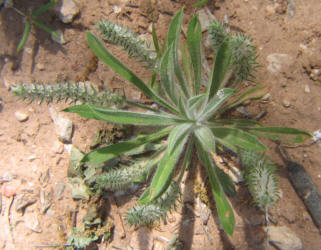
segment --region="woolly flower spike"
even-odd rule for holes
[[[218,21],[214,21],[209,27],[208,29],[209,33],[209,36],[211,40],[212,45],[215,50],[218,50],[220,46],[225,39],[229,37],[229,29],[227,25]]]
[[[209,35],[210,39],[213,49],[217,51],[224,40],[228,38],[232,51],[232,61],[234,74],[236,78],[237,83],[247,80],[253,80],[252,72],[255,71],[259,64],[256,62],[257,56],[256,51],[256,47],[252,45],[252,39],[242,34],[230,35],[228,26],[224,24],[217,21],[214,21],[209,28]]]
[[[278,184],[277,179],[274,173],[275,167],[273,163],[267,158],[263,154],[256,152],[252,151],[248,151],[242,150],[239,155],[240,155],[242,164],[245,168],[245,176],[247,180],[248,187],[251,194],[256,205],[264,211],[266,211],[270,207],[278,200],[280,196],[280,192],[278,188]]]
[[[110,170],[106,173],[104,173],[96,177],[96,184],[98,188],[113,191],[125,190],[126,189],[134,183],[137,179],[138,178],[149,172],[149,168],[148,164],[144,164],[139,162],[130,166],[126,166],[121,168],[113,169]]]
[[[69,100],[74,103],[78,101],[87,104],[99,105],[104,106],[112,106],[110,105],[122,106],[126,100],[124,98],[118,95],[107,90],[102,92],[98,92],[94,86],[90,85],[81,82],[76,84],[64,83],[53,84],[49,85],[39,84],[22,84],[12,87],[11,91],[18,96],[26,100],[26,99],[32,102],[37,100],[41,102],[45,101],[48,103],[55,101],[59,102],[63,100],[67,101]]]
[[[240,82],[253,79],[254,77],[252,74],[253,70],[254,72],[258,66],[258,64],[256,61],[257,57],[256,52],[256,47],[251,44],[252,43],[252,39],[241,34],[236,34],[238,35],[234,35],[230,40],[230,42],[232,49],[232,62],[234,66],[235,75],[236,75],[238,83],[239,82]]]
[[[128,211],[126,218],[127,222],[131,225],[140,226],[148,226],[152,225],[155,221],[159,221],[161,219],[165,219],[168,211],[176,208],[176,202],[181,194],[178,182],[173,182],[165,193],[158,199],[150,204],[144,205],[137,205]]]
[[[127,29],[120,25],[114,24],[107,21],[103,20],[98,23],[97,28],[101,33],[102,38],[108,42],[119,46],[123,47],[126,52],[131,56],[139,59],[143,62],[146,62],[151,69],[155,64],[156,58],[156,54],[149,47],[144,40],[139,39],[137,34],[132,33],[129,29]]]

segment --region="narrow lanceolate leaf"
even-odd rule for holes
[[[171,131],[170,137],[172,138],[171,143],[175,145],[168,148],[163,158],[162,158],[154,176],[147,195],[143,195],[138,202],[143,203],[147,203],[151,202],[155,200],[159,197],[166,191],[170,184],[173,177],[174,171],[175,166],[178,160],[186,142],[188,138],[187,134],[180,136],[176,136],[180,132],[176,129]]]
[[[156,51],[157,55],[160,55],[160,48],[157,35],[154,23],[153,21],[152,26],[152,35],[154,47]]]
[[[198,140],[202,145],[202,147],[206,149],[209,152],[215,152],[215,140],[214,136],[212,132],[209,128],[205,126],[201,126],[194,130],[194,133]]]
[[[223,88],[225,89],[220,89],[213,98],[210,99],[207,105],[201,115],[199,119],[199,121],[202,121],[210,119],[211,117],[215,115],[215,114],[219,109],[225,102],[227,99],[235,93],[235,90],[227,88]]]
[[[89,32],[87,32],[87,40],[89,46],[97,57],[103,61],[116,72],[133,84],[138,88],[147,96],[167,108],[177,113],[177,110],[169,104],[164,100],[155,94],[151,88],[150,88],[139,78],[130,70],[111,54],[109,52],[99,40],[96,36]]]
[[[189,94],[181,69],[178,58],[179,37],[180,36],[182,20],[183,13],[183,9],[181,9],[171,21],[167,37],[167,44],[168,48],[172,44],[173,44],[173,48],[174,66],[174,71],[180,85],[184,94],[185,94],[188,98]]]
[[[213,74],[211,78],[212,79],[210,84],[209,93],[209,98],[211,99],[217,92],[220,88],[221,84],[223,81],[225,77],[227,71],[229,67],[231,61],[232,51],[230,47],[229,42],[228,40],[225,40],[220,46],[216,56],[213,72]]]
[[[63,110],[67,112],[76,113],[81,116],[87,118],[105,121],[115,123],[123,124],[144,125],[150,125],[157,126],[170,125],[180,123],[184,121],[177,118],[173,116],[160,114],[151,114],[120,110],[97,106],[89,105],[76,105]]]
[[[171,132],[168,138],[168,149],[166,149],[170,152],[174,151],[175,146],[176,148],[176,143],[181,140],[183,136],[188,136],[188,133],[191,128],[194,125],[191,123],[185,123],[175,127]]]
[[[199,94],[200,89],[201,73],[201,64],[202,66],[201,59],[201,38],[202,34],[201,29],[201,25],[199,21],[198,16],[195,16],[190,22],[188,28],[187,34],[188,48],[192,63],[194,75],[194,93]]]
[[[310,138],[311,134],[305,131],[294,128],[282,127],[247,127],[243,129],[250,131],[260,137],[264,137],[276,140],[280,140],[287,139],[287,137],[291,138],[293,140],[289,141],[295,143],[303,142],[305,138]]]
[[[46,25],[37,19],[38,18],[33,17],[32,19],[32,23],[35,24],[35,25],[49,33],[50,35],[59,41],[60,39],[61,41],[61,37],[56,33],[58,32],[55,31],[50,27]]]
[[[262,151],[267,150],[266,146],[262,143],[255,137],[253,136],[249,133],[239,129],[234,128],[222,127],[214,127],[216,128],[212,128],[215,138],[217,141],[233,151],[236,152],[238,147],[241,148],[248,150],[258,151]]]
[[[42,6],[38,9],[32,12],[32,16],[34,16],[35,17],[44,12],[55,5],[56,4],[58,0],[51,0],[50,2]]]
[[[168,127],[156,133],[142,137],[137,138],[132,140],[122,142],[115,144],[110,145],[106,147],[100,148],[92,151],[86,155],[85,156],[82,160],[84,162],[89,162],[97,165],[104,162],[116,157],[127,152],[139,147],[144,144],[160,139],[165,136],[169,134],[169,133],[172,128]]]
[[[205,104],[205,99],[207,98],[208,94],[204,93],[206,94],[202,94],[195,96],[194,96],[188,99],[187,104],[187,108],[192,115],[193,115],[193,119],[197,119],[196,118],[201,111]]]
[[[226,232],[230,235],[232,235],[234,231],[235,226],[235,222],[234,213],[232,208],[225,194],[220,181],[218,172],[218,168],[211,157],[210,153],[207,152],[205,148],[203,148],[201,142],[197,141],[197,153],[200,160],[202,164],[206,168],[209,178],[217,209],[220,221],[225,232]]]
[[[175,90],[175,86],[174,77],[175,77],[174,72],[173,43],[168,48],[163,57],[161,61],[160,70],[160,79],[162,87],[164,91],[176,106],[178,102]]]
[[[29,36],[31,29],[31,22],[28,20],[26,20],[24,32],[22,37],[19,43],[17,48],[17,52],[21,51],[21,50],[25,44]]]

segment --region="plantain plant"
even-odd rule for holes
[[[282,135],[293,136],[296,143],[302,140],[304,136],[311,136],[307,132],[293,128],[279,127],[265,127],[255,121],[248,120],[222,119],[222,113],[242,102],[257,86],[242,92],[239,87],[241,82],[250,78],[255,64],[255,49],[246,37],[222,34],[220,41],[216,41],[216,53],[213,67],[208,77],[203,77],[201,49],[201,41],[202,35],[200,23],[197,15],[192,18],[188,26],[187,35],[187,44],[180,49],[180,37],[183,11],[181,10],[175,16],[171,22],[167,36],[161,48],[153,27],[154,52],[129,31],[118,25],[113,25],[108,22],[101,22],[98,26],[103,38],[109,42],[123,46],[126,51],[148,64],[154,73],[151,82],[147,84],[111,54],[93,33],[87,32],[87,41],[94,54],[116,72],[133,84],[158,105],[159,109],[140,104],[140,108],[149,112],[135,112],[130,110],[116,109],[86,104],[76,105],[65,109],[66,112],[76,113],[83,117],[121,124],[131,124],[137,126],[155,127],[157,132],[94,150],[84,156],[82,160],[85,164],[101,164],[148,144],[161,140],[167,140],[150,158],[139,161],[134,165],[108,171],[97,177],[102,186],[105,182],[108,190],[119,179],[126,183],[144,180],[154,171],[150,185],[139,198],[137,206],[130,210],[127,215],[127,221],[131,224],[150,224],[156,219],[165,217],[167,212],[173,208],[180,192],[179,184],[184,172],[191,163],[191,157],[195,153],[208,174],[220,221],[225,232],[232,235],[235,227],[234,213],[226,194],[233,193],[234,185],[230,177],[217,166],[213,158],[219,146],[227,148],[236,153],[242,150],[253,152],[263,152],[268,149],[257,137],[280,139]],[[241,54],[243,45],[247,53]],[[273,196],[278,191],[272,190]]]
[[[226,195],[236,194],[234,184],[230,177],[218,167],[212,156],[220,149],[227,149],[239,154],[246,169],[249,189],[257,205],[264,210],[276,201],[279,193],[272,166],[263,154],[268,148],[260,141],[259,137],[277,140],[289,139],[293,142],[299,142],[311,134],[298,129],[283,127],[265,127],[256,121],[237,119],[223,119],[224,113],[248,99],[260,97],[252,94],[263,87],[258,84],[248,89],[242,88],[242,81],[253,81],[253,72],[257,68],[255,47],[251,45],[251,40],[242,34],[231,35],[226,26],[218,22],[214,22],[209,29],[209,33],[215,55],[215,59],[211,71],[207,72],[203,62],[201,43],[202,35],[200,22],[197,15],[192,18],[187,28],[187,39],[181,43],[180,39],[183,10],[180,10],[171,21],[167,35],[162,44],[159,43],[154,26],[152,30],[154,49],[129,30],[121,26],[102,20],[97,26],[104,41],[123,47],[128,54],[142,62],[153,72],[150,82],[146,83],[110,53],[94,34],[87,32],[87,41],[94,54],[112,69],[139,89],[156,104],[150,106],[116,97],[128,106],[139,107],[142,111],[138,112],[127,109],[113,108],[102,106],[111,102],[95,102],[95,98],[84,98],[93,94],[85,88],[75,88],[62,84],[49,87],[22,84],[13,88],[15,94],[31,100],[38,99],[50,101],[65,98],[82,101],[84,104],[72,106],[63,111],[76,113],[83,117],[114,123],[142,126],[149,132],[152,127],[155,132],[93,150],[82,157],[82,164],[86,167],[84,175],[87,185],[97,189],[114,191],[126,189],[135,183],[150,181],[150,185],[143,193],[133,208],[128,211],[126,218],[130,225],[150,225],[155,221],[166,217],[167,212],[173,209],[180,196],[180,183],[184,173],[192,164],[192,155],[196,156],[207,172],[220,221],[225,232],[232,235],[235,227],[235,221],[233,209]],[[118,167],[114,167],[113,160],[130,156],[135,157]],[[102,166],[108,171],[97,171]]]

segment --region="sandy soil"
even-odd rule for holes
[[[93,56],[85,41],[85,30],[95,31],[94,25],[103,18],[120,23],[150,37],[151,10],[153,10],[159,37],[164,37],[172,16],[185,4],[184,28],[193,12],[193,1],[148,0],[120,1],[84,1],[79,1],[82,13],[70,24],[62,24],[52,12],[41,19],[50,26],[63,31],[67,44],[62,46],[52,41],[47,33],[35,28],[22,52],[17,54],[15,50],[23,31],[23,18],[10,10],[0,10],[0,72],[1,76],[0,95],[0,168],[2,199],[0,222],[0,249],[36,249],[35,245],[65,244],[73,225],[81,222],[82,217],[89,205],[85,202],[72,200],[67,178],[68,158],[68,146],[62,144],[57,138],[47,105],[31,104],[27,105],[8,92],[8,86],[17,83],[44,82],[88,80],[96,84],[103,83],[114,89],[125,89],[127,96],[138,99],[141,94],[100,62],[94,72],[87,72]],[[319,0],[297,0],[293,11],[288,9],[287,0],[221,0],[214,3],[210,0],[207,6],[218,20],[228,20],[232,31],[241,31],[252,37],[258,49],[259,61],[262,66],[256,74],[257,82],[268,85],[270,96],[269,100],[252,102],[246,108],[254,114],[266,109],[267,113],[260,121],[266,125],[289,126],[304,129],[312,133],[321,128],[321,78],[317,72],[321,70],[320,16],[321,4]],[[170,215],[167,221],[151,229],[142,228],[138,230],[122,224],[116,215],[125,215],[127,208],[133,205],[138,195],[122,196],[107,200],[108,219],[114,221],[115,227],[112,242],[100,244],[98,249],[125,249],[129,245],[142,249],[165,249],[166,240],[170,240],[177,234],[185,249],[264,249],[264,215],[251,204],[245,184],[238,186],[238,195],[231,200],[235,208],[237,224],[234,237],[227,237],[218,226],[215,211],[209,218],[207,225],[203,225],[197,196],[191,189],[183,192],[183,205]],[[301,240],[305,249],[320,249],[321,237],[310,216],[288,180],[288,175],[280,156],[276,153],[274,144],[269,144],[271,148],[269,155],[277,163],[282,197],[270,213],[276,225],[289,227]],[[303,165],[321,191],[321,142],[306,146],[287,149],[293,160]],[[105,126],[101,123],[82,119],[74,115],[65,115],[75,123],[72,144],[86,151],[98,129]],[[148,78],[151,74],[145,71],[118,49],[111,47],[112,52],[143,78]],[[282,67],[273,73],[269,69],[269,58],[270,54],[282,54]],[[23,213],[17,210],[19,199],[23,195],[33,202]],[[29,119],[20,123],[14,115],[16,111],[27,112]],[[188,179],[184,182],[186,187],[201,184],[201,179]],[[52,108],[59,110],[69,105],[63,104],[50,104]],[[17,1],[17,7],[26,11],[26,4]],[[56,193],[62,186],[66,187],[61,195]],[[34,1],[34,6],[40,6],[42,1]],[[116,7],[122,8],[119,13],[115,13]]]

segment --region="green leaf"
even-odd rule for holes
[[[174,104],[177,105],[178,102],[177,97],[177,93],[175,92],[174,71],[173,44],[171,44],[168,48],[163,57],[161,61],[160,68],[160,78],[162,87]]]
[[[185,121],[173,116],[164,114],[153,114],[143,113],[128,111],[113,109],[98,106],[83,104],[85,105],[76,105],[65,109],[64,111],[67,112],[76,113],[81,116],[87,118],[106,121],[109,122],[123,124],[146,125],[161,126],[166,125],[170,125],[180,123]]]
[[[193,119],[197,119],[196,118],[201,111],[201,108],[204,106],[205,100],[208,96],[209,95],[205,93],[203,94],[199,94],[201,95],[194,96],[188,99],[187,103],[187,107],[189,111],[189,113],[193,114]]]
[[[220,89],[215,95],[208,103],[201,115],[199,119],[199,121],[205,121],[215,115],[215,114],[219,109],[225,102],[226,100],[236,92],[235,90],[227,88],[223,88],[225,89]]]
[[[185,77],[189,87],[192,88],[192,81],[191,77],[192,63],[191,59],[188,53],[188,50],[186,42],[183,42],[182,55],[183,71],[184,69]]]
[[[183,9],[181,9],[175,16],[172,20],[170,24],[169,30],[167,36],[167,46],[170,47],[173,43],[173,49],[174,67],[174,71],[180,85],[186,97],[189,97],[189,93],[187,87],[186,89],[186,84],[184,79],[182,73],[179,62],[178,57],[179,38],[181,30],[182,19],[183,13]]]
[[[200,0],[200,1],[194,4],[195,9],[196,8],[204,6],[208,1],[209,0]]]
[[[218,177],[221,181],[221,184],[225,194],[227,194],[229,196],[235,196],[236,194],[235,184],[234,183],[230,176],[226,174],[223,170],[218,167],[217,168],[217,173]]]
[[[51,28],[38,20],[37,18],[33,17],[32,18],[32,23],[39,27],[40,28],[44,30],[50,34],[51,34],[51,36],[55,38],[59,41],[60,40],[60,36],[58,35],[56,31],[55,31]]]
[[[155,26],[153,21],[152,26],[152,33],[153,43],[157,54],[159,55],[160,53],[160,48],[157,35],[156,32]]]
[[[202,34],[201,29],[201,25],[199,21],[198,16],[194,16],[192,20],[190,22],[188,28],[187,34],[188,48],[192,63],[194,75],[194,92],[195,94],[199,94],[200,89],[201,75],[201,40]]]
[[[258,121],[252,120],[234,119],[216,119],[211,122],[210,124],[211,126],[215,126],[230,125],[234,125],[238,127],[242,127],[257,126],[262,126]]]
[[[244,149],[256,151],[260,151],[267,150],[267,147],[256,138],[249,133],[239,129],[234,128],[222,127],[214,127],[216,128],[212,128],[215,138],[217,141],[225,146],[235,152],[237,152],[237,147],[243,148]]]
[[[20,52],[23,47],[25,44],[29,36],[31,29],[31,22],[28,20],[26,20],[24,32],[22,37],[19,43],[17,48],[17,52]]]
[[[223,228],[225,232],[232,236],[234,231],[235,226],[235,222],[234,213],[232,208],[227,198],[226,197],[219,178],[218,169],[210,155],[206,150],[206,149],[201,146],[201,142],[197,141],[196,145],[198,157],[206,169],[208,174],[212,190],[214,196],[219,217]]]
[[[174,149],[176,146],[176,142],[181,140],[183,136],[189,136],[187,135],[189,131],[193,125],[192,123],[185,123],[180,125],[179,125],[174,128],[171,132],[168,138],[168,149],[166,149],[170,152],[174,151]]]
[[[92,50],[95,55],[104,62],[116,72],[133,84],[143,92],[147,96],[160,104],[176,113],[177,113],[177,110],[160,97],[155,94],[151,88],[150,88],[139,78],[130,70],[125,66],[107,50],[101,42],[96,36],[89,32],[87,32],[87,41],[89,46]]]
[[[159,197],[166,191],[170,184],[173,177],[174,171],[175,166],[178,160],[188,138],[188,136],[177,136],[176,134],[181,133],[176,128],[170,132],[171,142],[174,146],[169,147],[161,160],[159,165],[153,178],[150,187],[149,196],[139,200],[139,203],[147,203],[151,202],[155,200]]]
[[[198,140],[202,145],[202,147],[206,149],[209,152],[215,152],[215,140],[214,136],[212,132],[208,127],[204,126],[200,126],[194,130],[194,133]]]
[[[265,86],[263,85],[258,85],[246,91],[241,95],[234,100],[233,101],[233,102],[229,104],[220,111],[220,113],[224,113],[227,110],[235,107],[241,104],[247,100],[256,99],[262,98],[266,93],[265,92],[257,94],[258,95],[253,96],[252,94],[265,88]]]
[[[220,46],[216,56],[213,72],[213,74],[211,78],[212,79],[210,84],[209,93],[209,98],[211,99],[217,92],[220,88],[230,64],[232,55],[232,51],[230,47],[229,42],[228,40],[224,40],[222,44]]]
[[[144,144],[160,139],[165,136],[169,134],[169,132],[173,129],[170,127],[168,127],[156,133],[142,137],[137,138],[132,140],[122,142],[115,144],[110,145],[106,147],[100,148],[92,151],[86,155],[85,156],[82,160],[82,162],[89,162],[97,165],[104,162],[116,157],[127,152],[139,147]]]
[[[34,11],[33,11],[31,15],[34,17],[35,17],[44,12],[55,5],[56,4],[58,0],[51,0],[50,2],[42,6],[38,9]]]
[[[244,129],[256,134],[256,136],[269,138],[275,140],[285,140],[284,136],[292,138],[293,139],[289,142],[295,143],[299,143],[304,141],[304,139],[312,137],[311,136],[311,134],[303,130],[295,129],[297,128],[281,127],[245,127]]]

